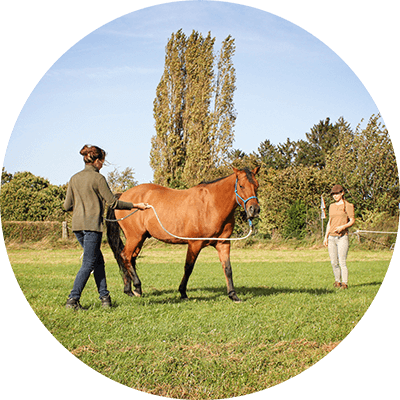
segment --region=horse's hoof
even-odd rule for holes
[[[133,291],[133,292],[132,296],[141,297],[142,297],[142,293],[141,292]]]
[[[229,297],[233,302],[238,303],[242,302],[234,292],[233,294],[229,295]]]
[[[131,297],[134,297],[134,295],[132,291],[124,291],[125,294]]]

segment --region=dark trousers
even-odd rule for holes
[[[108,295],[107,285],[106,280],[104,259],[100,249],[102,237],[102,232],[86,231],[74,231],[75,235],[84,250],[82,265],[76,276],[72,290],[68,298],[74,298],[79,300],[92,271],[93,271],[94,277],[96,283],[100,298]]]

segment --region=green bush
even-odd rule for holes
[[[285,223],[283,227],[283,236],[286,238],[295,238],[299,239],[303,238],[306,234],[307,220],[307,209],[305,204],[301,200],[297,200],[290,206],[286,213]]]
[[[62,208],[66,192],[66,188],[50,184],[48,180],[36,176],[29,172],[18,172],[1,186],[0,198],[1,216],[3,221],[61,221],[65,218],[65,214]]]

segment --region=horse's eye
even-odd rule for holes
[[[244,189],[244,186],[240,185],[240,188],[243,189]]]

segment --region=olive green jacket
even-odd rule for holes
[[[105,203],[110,207],[116,209],[125,209],[129,210],[133,208],[133,204],[129,202],[124,202],[115,198],[108,185],[104,176],[100,174],[98,169],[91,164],[86,164],[85,169],[72,176],[69,182],[66,197],[63,208],[67,211],[73,211],[72,224],[72,231],[79,231],[83,230],[103,232],[103,216]]]

